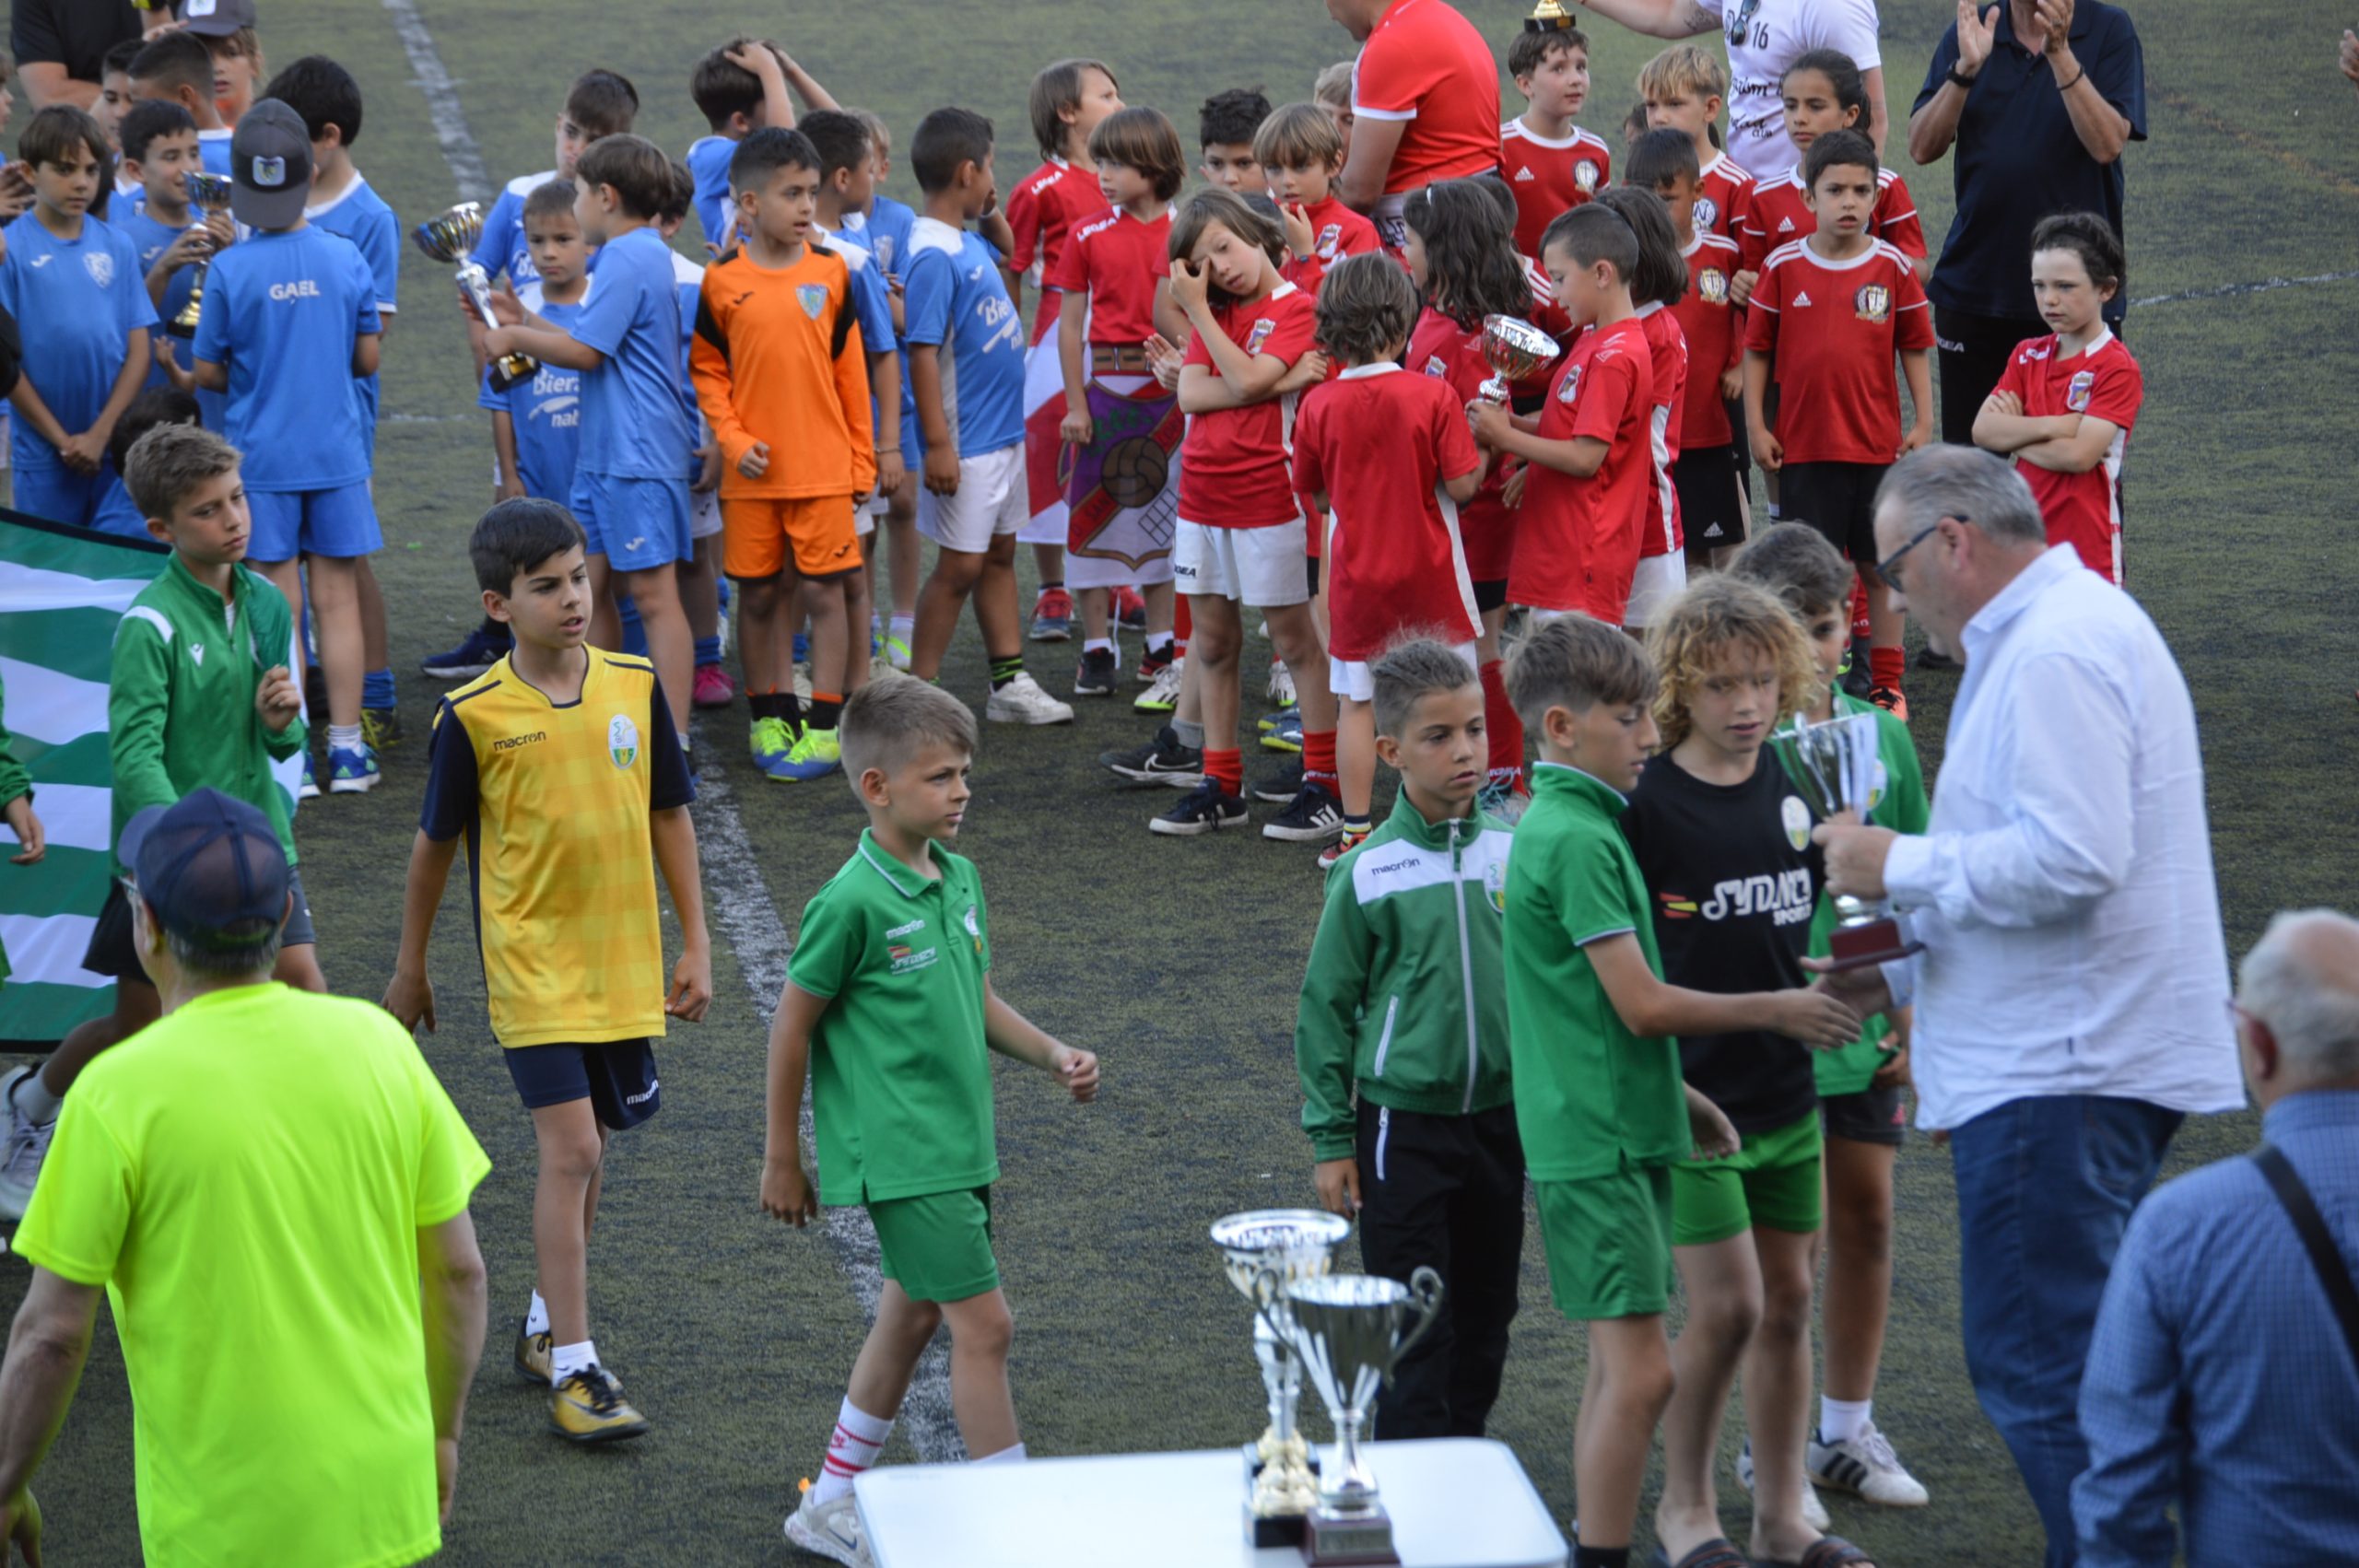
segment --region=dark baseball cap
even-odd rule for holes
[[[149,906],[162,927],[176,937],[219,951],[263,947],[286,917],[291,875],[283,847],[266,816],[252,805],[209,788],[200,788],[172,805],[146,807],[132,817],[122,834],[117,856],[130,869],[140,899]]]
[[[255,102],[238,122],[231,142],[231,212],[239,221],[257,229],[274,230],[290,228],[301,218],[309,197],[312,174],[311,146],[305,122],[283,100],[267,99]]]
[[[200,36],[223,37],[257,25],[256,8],[252,0],[182,0],[182,29]]]

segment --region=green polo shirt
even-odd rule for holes
[[[1668,1165],[1689,1156],[1693,1148],[1675,1040],[1635,1036],[1617,1014],[1585,950],[1592,942],[1625,933],[1636,935],[1651,970],[1661,973],[1646,889],[1616,820],[1627,804],[1625,798],[1591,776],[1567,766],[1541,762],[1530,775],[1533,801],[1517,828],[1508,862],[1504,924],[1506,977],[1515,1107],[1529,1173],[1536,1180],[1581,1180],[1613,1175],[1625,1164]]]
[[[1835,696],[1837,714],[1874,714],[1878,727],[1879,771],[1870,806],[1870,821],[1906,834],[1923,834],[1930,820],[1930,807],[1919,759],[1906,723],[1875,705],[1837,690]],[[1837,1050],[1813,1053],[1816,1088],[1822,1096],[1858,1093],[1869,1088],[1874,1074],[1893,1054],[1884,1044],[1892,1027],[1886,1015],[1880,1013],[1868,1018],[1857,1041]],[[1832,898],[1822,891],[1813,921],[1808,952],[1812,956],[1825,956],[1837,919]]]
[[[805,906],[788,975],[792,985],[829,1001],[813,1033],[811,1071],[821,1197],[828,1204],[849,1205],[974,1188],[997,1179],[991,1064],[984,1026],[985,977],[991,962],[983,895],[973,862],[934,845],[931,852],[939,877],[928,879],[894,858],[865,830],[854,854]]]

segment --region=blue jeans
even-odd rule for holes
[[[2183,1114],[2136,1099],[2061,1094],[2013,1100],[1953,1130],[1952,1141],[1960,1224],[1963,1338],[1968,1370],[1983,1411],[2008,1444],[2047,1532],[2047,1568],[2069,1568],[2077,1555],[2070,1489],[2089,1461],[2077,1417],[2079,1385],[2104,1287],[2132,1211],[2152,1184]]]

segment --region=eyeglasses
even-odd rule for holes
[[[1954,519],[1942,518],[1915,534],[1892,555],[1876,563],[1873,569],[1878,579],[1888,589],[1896,592],[1906,592],[1898,572],[1899,563],[1926,539],[1938,531],[1942,521],[1954,521],[1964,523],[1971,520],[1961,516]]]

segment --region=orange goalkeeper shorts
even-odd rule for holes
[[[790,555],[796,572],[808,577],[827,576],[860,567],[863,561],[852,500],[847,494],[813,497],[726,497],[722,498],[724,572],[732,578],[757,579],[775,576],[787,568]]]

